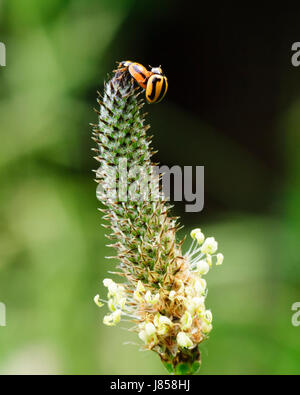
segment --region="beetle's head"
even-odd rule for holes
[[[151,71],[152,74],[156,74],[163,75],[163,72],[161,66],[155,67],[151,67],[150,65]]]

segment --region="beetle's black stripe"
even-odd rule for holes
[[[139,74],[145,79],[146,79],[146,75],[140,70],[139,66],[135,65],[133,65],[134,70]]]
[[[159,102],[163,97],[166,91],[166,81],[164,77],[163,79],[163,83],[161,89],[160,94],[156,101]]]
[[[154,79],[153,77],[152,86],[152,91],[150,95],[149,94],[149,98],[151,101],[155,98],[156,94],[156,87],[157,83],[161,80],[161,78],[155,77]]]

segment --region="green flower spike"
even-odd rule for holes
[[[183,255],[181,249],[183,241],[176,241],[177,219],[170,215],[170,207],[157,187],[153,199],[147,198],[144,180],[154,181],[151,158],[153,152],[150,146],[151,138],[146,135],[150,125],[145,125],[144,115],[140,113],[145,101],[138,97],[141,92],[125,68],[114,71],[113,77],[105,84],[103,97],[98,99],[100,107],[98,124],[93,126],[93,138],[97,144],[97,159],[100,165],[96,173],[98,199],[106,206],[103,218],[109,222],[104,226],[111,232],[107,237],[114,241],[110,246],[116,250],[118,263],[115,274],[119,276],[121,281],[117,283],[111,279],[104,279],[103,283],[108,292],[106,301],[101,299],[98,294],[94,299],[99,308],[106,302],[110,311],[103,319],[105,325],[114,326],[124,319],[132,322],[130,329],[136,332],[141,342],[141,347],[156,352],[169,372],[173,374],[193,374],[200,368],[200,353],[197,346],[207,338],[212,328],[212,313],[205,308],[206,282],[202,277],[208,272],[213,262],[221,264],[223,260],[223,254],[215,254],[219,246],[213,237],[205,238],[199,227],[191,232],[192,244],[187,253]],[[139,169],[139,181],[137,182],[137,173],[124,171],[124,163],[127,169]],[[144,191],[135,199],[137,189]],[[126,187],[122,185],[126,179]],[[130,193],[126,188],[129,184]]]

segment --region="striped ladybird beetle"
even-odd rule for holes
[[[164,75],[162,70],[161,67],[155,67],[151,69],[151,75],[148,80],[147,83],[145,95],[148,102],[151,103],[157,103],[161,101],[164,97],[167,91],[168,87],[168,83],[167,79]]]
[[[119,68],[127,68],[130,74],[145,91],[145,95],[148,103],[157,103],[161,101],[164,97],[167,91],[168,87],[168,83],[167,79],[164,75],[161,67],[152,67],[150,72],[142,65],[136,62],[128,61],[123,61],[119,64]]]
[[[146,69],[143,65],[136,62],[126,61],[122,61],[124,62],[121,62],[119,67],[123,67],[128,69],[128,70],[131,75],[143,89],[146,89],[147,83],[148,80],[151,75],[151,72]]]

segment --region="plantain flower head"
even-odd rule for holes
[[[134,82],[123,64],[123,68],[117,69],[112,79],[105,84],[103,97],[98,99],[100,107],[98,123],[94,125],[93,133],[97,146],[97,159],[100,164],[96,174],[98,185],[97,196],[105,207],[102,211],[107,222],[108,238],[113,241],[109,246],[116,250],[117,270],[114,274],[119,277],[119,282],[109,277],[103,280],[106,296],[102,298],[97,294],[94,300],[97,306],[102,308],[106,303],[108,312],[103,319],[104,324],[111,327],[122,323],[135,332],[140,340],[141,349],[151,350],[157,353],[169,371],[177,374],[184,365],[185,372],[193,373],[199,368],[200,360],[199,344],[207,339],[212,327],[212,313],[206,308],[207,282],[203,277],[209,272],[214,262],[220,266],[223,261],[223,255],[217,252],[218,244],[214,237],[205,237],[200,228],[193,229],[190,234],[193,243],[184,255],[182,251],[183,240],[177,241],[178,222],[170,213],[171,207],[161,194],[154,200],[127,198],[122,189],[117,192],[112,190],[116,180],[120,180],[124,176],[119,166],[121,160],[125,159],[127,168],[137,166],[143,169],[143,179],[153,176],[152,168],[150,139],[147,133],[148,128],[141,110],[144,101],[137,98],[139,93]]]

